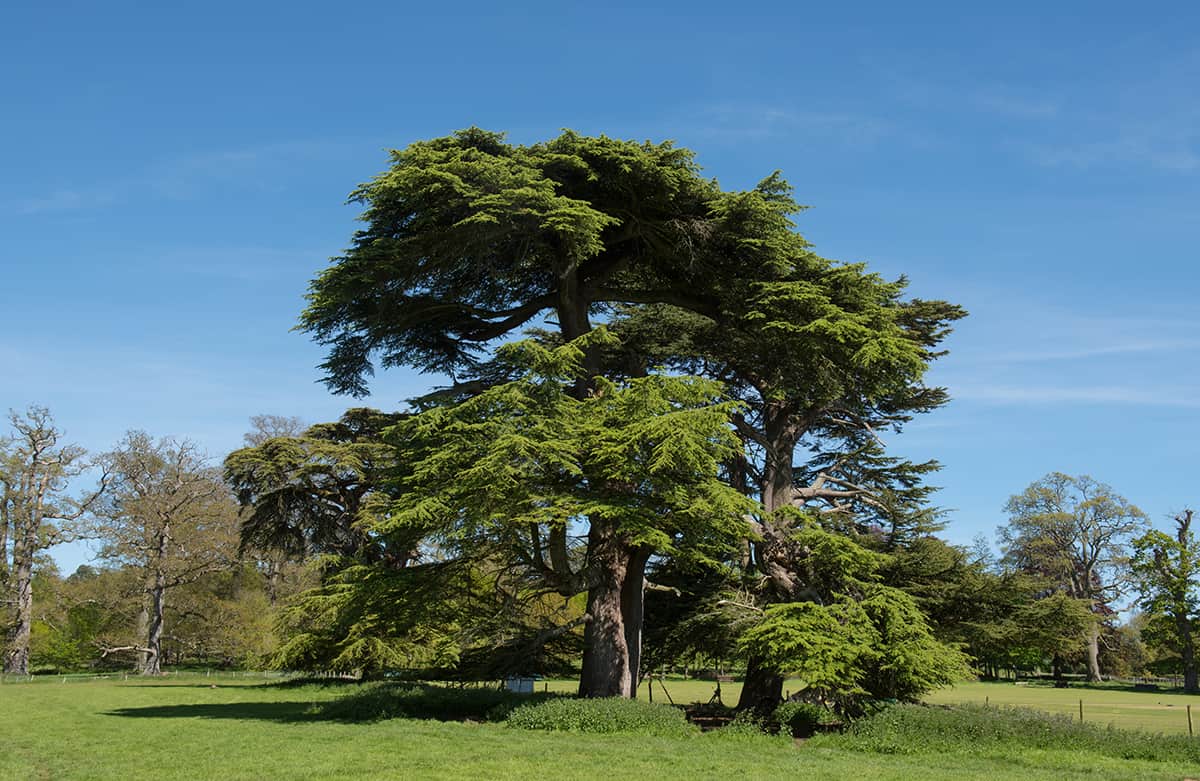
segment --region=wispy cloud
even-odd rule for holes
[[[1194,116],[1177,116],[1150,123],[1124,124],[1115,122],[1107,127],[1104,123],[1090,131],[1094,139],[1068,143],[1038,144],[1031,147],[1034,159],[1045,166],[1065,166],[1083,169],[1112,164],[1129,164],[1142,165],[1161,171],[1177,173],[1190,173],[1200,169],[1200,121]]]
[[[1200,408],[1200,388],[1149,388],[1125,386],[1031,386],[1003,385],[959,385],[952,388],[955,399],[995,404],[1018,405],[1090,404],[1101,405],[1128,405],[1165,407]]]
[[[27,216],[44,213],[106,206],[116,201],[116,192],[110,189],[101,188],[83,190],[67,189],[54,191],[46,195],[27,199],[17,204],[15,210],[19,214]]]
[[[1130,68],[1127,76],[1092,89],[1075,84],[1030,86],[973,80],[969,74],[932,76],[898,72],[894,62],[879,62],[879,78],[887,84],[892,99],[903,106],[936,116],[948,114],[1006,121],[1005,144],[1038,166],[1085,169],[1130,166],[1177,174],[1200,172],[1200,110],[1196,109],[1194,84],[1200,79],[1200,52],[1157,62],[1156,54],[1142,49],[1138,58],[1141,69]]]
[[[713,139],[743,141],[761,141],[779,137],[802,135],[833,137],[847,144],[871,144],[893,131],[889,123],[877,117],[847,112],[820,112],[799,110],[783,106],[728,104],[704,106],[697,112],[693,121],[695,134]]]
[[[279,189],[279,172],[292,163],[328,157],[362,145],[346,140],[298,141],[274,143],[236,149],[206,151],[148,163],[142,170],[105,181],[59,189],[12,203],[8,207],[17,214],[30,215],[108,207],[147,196],[176,200],[187,199],[206,188],[216,185],[232,185],[247,190],[268,191]]]
[[[1173,352],[1188,352],[1200,349],[1200,340],[1174,339],[1164,339],[1110,344],[1099,344],[1074,348],[1018,351],[995,353],[987,356],[987,360],[1004,363],[1078,360],[1110,356]]]

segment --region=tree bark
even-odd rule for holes
[[[585,697],[632,697],[636,672],[630,666],[629,628],[626,621],[625,600],[626,583],[636,550],[621,538],[612,522],[593,518],[589,537],[589,567],[593,574],[593,584],[588,593],[587,613],[589,618],[585,631],[585,645],[578,696]]]
[[[150,623],[146,646],[149,650],[144,661],[141,672],[144,675],[161,675],[161,644],[164,622],[165,595],[167,587],[167,576],[165,568],[171,534],[171,524],[165,521],[159,531],[155,553],[156,559],[153,569],[153,579],[150,590],[151,604]]]
[[[746,673],[737,706],[737,710],[753,710],[757,711],[772,710],[782,699],[784,679],[779,673],[763,666],[761,658],[753,656],[748,660]]]
[[[3,671],[10,674],[27,675],[29,671],[29,647],[32,623],[32,548],[19,539],[14,540],[12,581],[13,587],[11,591],[13,603],[11,615],[12,619],[7,634]]]
[[[1100,628],[1098,623],[1092,627],[1089,633],[1087,648],[1088,658],[1088,680],[1091,682],[1099,682],[1102,680],[1099,662],[1099,640]]]
[[[761,489],[761,497],[765,513],[764,538],[755,544],[757,564],[767,577],[768,598],[770,602],[794,600],[797,584],[788,566],[790,559],[786,541],[778,534],[772,515],[791,504],[794,493],[794,477],[793,458],[800,432],[790,419],[789,410],[780,404],[766,403],[763,415],[763,430],[766,440]],[[747,669],[737,708],[757,710],[772,708],[782,700],[784,677],[777,671],[766,667],[760,657],[751,656],[747,662]]]
[[[151,599],[150,620],[146,646],[147,650],[142,664],[141,675],[161,675],[161,649],[164,621],[166,583],[164,574],[160,571],[155,573],[155,579],[151,591]]]
[[[1195,645],[1191,626],[1187,616],[1182,614],[1176,614],[1176,621],[1177,633],[1180,640],[1180,654],[1184,677],[1184,690],[1189,693],[1197,693],[1200,689],[1200,678],[1198,674],[1195,651]]]
[[[629,660],[628,664],[632,678],[630,697],[636,698],[637,690],[641,678],[642,632],[644,616],[645,569],[651,553],[650,549],[643,546],[634,551],[630,559],[622,587],[622,612]]]

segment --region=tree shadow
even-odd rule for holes
[[[281,701],[272,702],[210,703],[123,708],[107,711],[104,715],[134,718],[189,718],[251,720],[263,720],[284,723],[320,720],[319,716],[313,712],[312,702]]]
[[[125,708],[108,711],[106,715],[136,718],[194,718],[296,722],[331,721],[349,723],[372,722],[393,719],[417,719],[450,722],[473,721],[501,721],[516,707],[562,696],[554,693],[518,694],[494,688],[457,688],[397,682],[352,687],[346,694],[330,699],[287,701],[182,704]],[[237,686],[242,692],[251,687]]]

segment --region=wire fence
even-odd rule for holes
[[[21,684],[63,684],[102,681],[120,681],[135,680],[152,677],[156,680],[198,679],[215,680],[283,680],[298,677],[299,673],[274,671],[246,671],[209,669],[207,670],[191,670],[165,671],[156,676],[143,676],[134,671],[121,671],[19,675],[9,674],[0,674],[0,685]],[[305,677],[332,677],[332,674],[322,675],[305,675]]]

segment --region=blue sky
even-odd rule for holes
[[[317,384],[320,350],[292,331],[308,280],[349,240],[356,213],[344,196],[384,167],[386,149],[474,124],[534,142],[569,126],[583,132],[679,141],[726,187],[746,187],[780,168],[809,209],[800,228],[826,257],[866,261],[886,276],[909,275],[915,295],[950,299],[970,309],[932,378],[951,389],[955,402],[888,441],[900,454],[943,461],[941,504],[951,510],[948,537],[963,544],[1000,523],[1006,498],[1050,470],[1090,474],[1115,486],[1163,525],[1169,513],[1200,502],[1200,275],[1194,263],[1200,241],[1200,7],[1167,3],[1134,12],[1128,3],[978,4],[561,4],[247,3],[161,4],[48,2],[4,5],[0,18],[0,407],[47,404],[74,442],[106,450],[129,428],[192,438],[218,456],[238,445],[250,415],[267,412],[325,421],[350,404]],[[431,378],[393,371],[377,379],[371,404],[391,408],[428,385]],[[65,569],[87,558],[86,546],[58,551]]]

